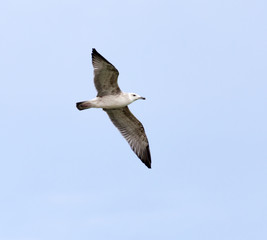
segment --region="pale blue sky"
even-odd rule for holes
[[[139,0],[129,1],[58,1],[14,1],[1,1],[0,8],[0,91],[1,105],[0,230],[0,240],[86,240],[90,239],[103,240],[109,239],[124,240],[148,239],[159,240],[234,240],[267,239],[267,100],[267,2],[238,0],[212,1],[143,1]],[[119,83],[122,90],[136,92],[145,97],[147,101],[137,101],[129,108],[143,123],[149,138],[152,158],[152,170],[147,169],[136,156],[102,110],[95,109],[79,112],[75,106],[76,102],[95,97],[96,93],[93,83],[93,71],[90,54],[93,46],[120,70]]]

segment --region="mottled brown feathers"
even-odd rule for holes
[[[118,70],[108,61],[102,56],[94,49],[93,48],[92,55],[92,62],[94,69],[94,83],[96,88],[98,92],[97,96],[99,97],[109,95],[115,95],[121,92],[117,82],[119,74]]]
[[[140,121],[131,113],[128,107],[123,107],[125,108],[111,109],[103,109],[106,111],[114,125],[116,126],[123,136],[127,141],[131,147],[132,149],[145,165],[149,168],[151,168],[151,158],[148,140],[146,136],[144,128]]]

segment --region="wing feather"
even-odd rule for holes
[[[149,168],[151,168],[151,158],[148,140],[143,126],[139,120],[132,114],[127,106],[126,107],[115,109],[103,109],[106,111],[114,125],[116,126],[123,136],[127,141],[132,149],[145,165]]]
[[[97,96],[99,97],[107,95],[115,95],[121,92],[117,82],[119,74],[118,70],[108,61],[102,56],[93,48],[92,53],[92,62],[94,69],[94,83],[96,88],[98,92]]]

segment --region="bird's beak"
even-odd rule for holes
[[[146,100],[146,98],[145,97],[141,97],[138,99]]]

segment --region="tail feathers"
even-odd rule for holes
[[[82,102],[78,102],[76,103],[76,107],[80,110],[84,110],[90,108],[91,108],[91,103],[88,101],[84,101]]]

